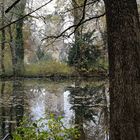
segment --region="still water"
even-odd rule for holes
[[[63,81],[41,80],[27,80],[5,81],[0,81],[0,140],[6,135],[13,132],[15,128],[19,123],[22,120],[23,116],[30,117],[32,121],[40,118],[45,117],[46,112],[53,113],[57,115],[64,115],[64,126],[70,126],[75,124],[79,126],[80,130],[81,136],[78,140],[108,140],[109,114],[109,104],[108,85],[106,80],[101,80],[71,80]]]

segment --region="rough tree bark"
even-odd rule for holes
[[[5,73],[4,59],[4,55],[5,43],[5,29],[2,29],[1,34],[1,65],[2,75],[6,74]],[[4,15],[4,0],[3,0],[1,6],[1,26],[3,27],[5,23],[3,22],[5,22]]]
[[[15,68],[15,74],[18,76],[23,74],[24,70],[24,45],[22,28],[23,28],[23,20],[22,20],[16,23],[16,33],[15,44],[16,42],[15,47],[15,63],[16,61]]]
[[[16,65],[15,66],[15,74],[18,76],[23,74],[24,72],[24,47],[23,32],[23,20],[19,20],[21,21],[16,22],[15,27],[16,27],[16,31],[15,44],[15,59],[14,57]],[[17,14],[17,19],[23,16],[24,14],[26,4],[26,0],[24,0],[20,2],[19,3],[17,6],[16,12]]]
[[[13,41],[15,41],[13,39],[13,35],[11,26],[8,27],[9,31],[9,35],[10,43],[10,47],[12,59],[12,64],[13,74],[15,77],[16,73],[16,69],[15,71],[16,65],[16,60],[15,49],[15,45]]]
[[[83,7],[77,8],[78,7],[81,5],[83,5],[84,1],[85,0],[79,1],[81,0],[72,0],[72,5],[74,9],[73,12],[74,21],[74,25],[77,25],[80,21],[82,19]],[[75,64],[74,65],[76,69],[79,68],[80,68],[80,62],[81,64],[80,60],[80,56],[81,58],[80,53],[81,53],[80,50],[81,49],[79,45],[74,46],[76,47],[75,52],[76,50],[76,53],[73,59],[74,59],[75,63],[74,61]],[[81,41],[82,33],[82,26],[78,27],[74,33],[75,43],[76,44]]]
[[[110,91],[110,140],[140,140],[140,35],[139,20],[136,0],[105,0],[106,14],[107,23],[108,39],[109,64]]]

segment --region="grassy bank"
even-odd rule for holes
[[[48,75],[56,74],[60,75],[58,74],[67,75],[72,75],[70,74],[74,73],[74,68],[68,66],[67,64],[54,61],[48,61],[46,62],[40,62],[32,64],[25,65],[25,75],[45,75],[43,76]]]
[[[106,69],[101,68],[97,66],[94,66],[89,69],[90,70],[82,69],[76,69],[73,67],[71,67],[65,63],[63,63],[55,61],[42,61],[44,62],[40,62],[29,64],[25,64],[25,70],[24,74],[20,75],[21,77],[34,78],[39,77],[37,78],[50,77],[63,77],[65,78],[70,77],[83,76],[87,76],[89,77],[99,75],[106,75],[107,71]],[[5,74],[0,76],[1,77],[7,77],[9,78],[13,76],[12,65],[11,66],[9,61],[8,62],[5,66]]]

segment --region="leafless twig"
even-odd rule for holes
[[[13,21],[6,25],[0,28],[0,30],[2,30],[7,27],[19,21],[24,19],[25,18],[29,16],[35,12],[39,10],[50,3],[51,2],[53,1],[51,0],[50,1],[44,4],[36,9],[25,15],[18,19]]]
[[[77,24],[75,24],[71,26],[70,26],[58,35],[57,36],[53,36],[52,34],[52,36],[48,36],[41,40],[43,41],[47,39],[52,38],[52,39],[55,38],[56,39],[60,37],[64,37],[67,36],[63,34],[65,33],[69,30],[75,27],[77,28],[81,25],[93,19],[101,18],[101,17],[105,16],[105,13],[103,13],[103,14],[91,17],[91,18],[86,19],[82,21]],[[66,37],[70,37],[75,31],[74,29],[74,32],[73,32]]]

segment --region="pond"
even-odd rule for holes
[[[78,79],[76,80],[63,80],[59,81],[49,80],[40,80],[42,79],[34,80],[28,80],[3,81],[0,81],[0,139],[1,139],[8,134],[11,134],[24,116],[31,118],[31,121],[36,120],[43,117],[48,113],[53,113],[59,115],[63,115],[64,119],[64,125],[68,127],[75,124],[79,126],[81,135],[78,140],[108,140],[109,116],[109,101],[108,84],[107,80],[101,80],[97,79],[83,80]]]

